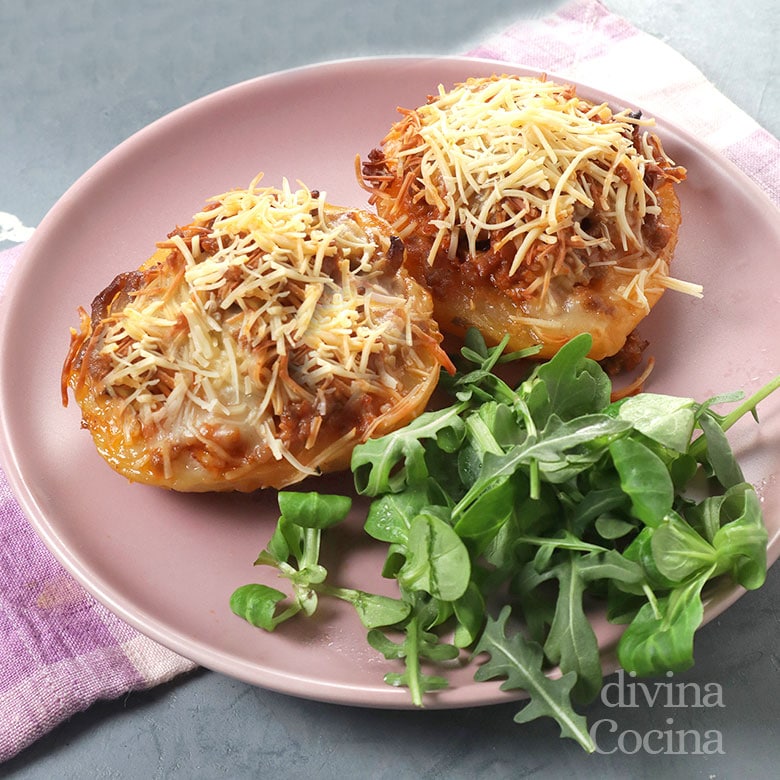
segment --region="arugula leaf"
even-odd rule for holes
[[[640,565],[621,554],[618,550],[610,549],[603,551],[596,551],[588,553],[579,557],[577,564],[579,575],[586,583],[601,580],[617,581],[624,586],[643,583],[644,579],[644,574]]]
[[[351,464],[357,493],[373,496],[389,492],[398,492],[405,487],[422,483],[427,475],[424,458],[425,451],[421,440],[434,439],[443,443],[447,447],[452,448],[462,440],[465,425],[459,414],[467,407],[463,402],[440,411],[423,413],[403,429],[376,439],[371,439],[354,449]]]
[[[377,629],[369,631],[367,638],[370,645],[381,653],[387,659],[399,659],[404,661],[405,669],[403,673],[387,673],[384,678],[387,683],[396,687],[403,686],[409,688],[411,699],[416,706],[422,706],[424,693],[445,688],[448,684],[446,678],[436,675],[428,675],[421,670],[421,659],[427,659],[439,662],[456,659],[459,654],[458,647],[441,642],[438,635],[424,628],[432,619],[431,613],[432,605],[415,598],[412,605],[411,615],[405,623],[403,637],[400,642],[394,642],[383,632]]]
[[[726,415],[722,416],[715,415],[710,408],[714,404],[732,400],[741,400],[743,396],[741,392],[724,396],[716,396],[703,403],[700,408],[700,414],[705,411],[718,421],[719,426],[724,433],[735,423],[749,412],[758,423],[757,407],[759,403],[780,388],[780,375],[777,375]],[[707,445],[706,437],[702,435],[692,443],[688,450],[689,454],[699,459]]]
[[[511,612],[510,607],[504,607],[496,619],[489,617],[481,637],[474,650],[474,654],[487,653],[490,658],[475,671],[475,679],[480,681],[503,677],[507,680],[500,686],[502,690],[522,689],[529,693],[531,699],[515,716],[514,721],[524,723],[540,717],[552,717],[560,726],[562,736],[576,740],[587,752],[593,752],[595,747],[588,731],[586,719],[574,710],[571,703],[570,693],[576,681],[576,673],[570,672],[557,679],[549,678],[543,670],[544,658],[540,645],[526,640],[519,631],[511,636],[507,635],[506,624]]]
[[[576,681],[572,693],[578,701],[587,702],[596,697],[602,686],[602,671],[597,639],[583,608],[583,599],[585,584],[578,570],[578,556],[570,553],[554,569],[559,585],[554,616],[544,647],[544,652],[552,663],[559,665],[562,673],[574,672]]]
[[[497,480],[510,476],[522,469],[535,465],[547,481],[554,483],[563,483],[596,463],[609,446],[611,440],[628,432],[630,426],[625,422],[600,414],[593,414],[568,422],[562,422],[553,415],[539,437],[530,437],[526,443],[511,447],[504,455],[485,454],[481,471],[478,478],[453,510],[453,517],[457,517]]]
[[[630,505],[630,500],[616,479],[614,484],[603,487],[597,486],[587,487],[587,493],[575,495],[573,490],[563,493],[559,498],[566,506],[570,529],[582,537],[594,522],[603,539],[618,538],[635,529],[636,523],[626,519],[626,510]],[[602,528],[612,535],[606,535],[599,530],[599,521],[603,519]],[[607,520],[611,522],[612,532],[608,531]]]
[[[553,415],[566,422],[592,413],[600,412],[610,404],[611,382],[599,364],[586,357],[592,345],[592,337],[585,332],[567,342],[549,361],[539,364],[532,374],[519,389],[521,395],[526,394],[528,404],[538,425]]]

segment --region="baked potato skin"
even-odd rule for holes
[[[394,240],[386,223],[372,213],[326,204],[322,225],[341,225],[377,247],[371,263],[346,274],[344,261],[332,263],[318,282],[328,284],[332,274],[335,293],[320,300],[323,306],[331,305],[346,286],[404,302],[410,343],[381,343],[369,358],[366,379],[353,380],[324,376],[319,411],[312,400],[318,388],[304,386],[301,366],[312,358],[307,344],[291,344],[287,354],[269,356],[270,342],[247,344],[246,332],[239,334],[235,306],[215,315],[215,328],[207,335],[216,347],[214,371],[226,349],[237,352],[236,363],[243,371],[236,387],[222,389],[210,413],[192,404],[185,425],[161,411],[180,379],[194,395],[195,384],[187,366],[193,352],[184,349],[191,337],[182,308],[196,293],[188,286],[185,256],[168,240],[137,270],[118,275],[93,301],[90,313],[81,308],[79,328],[71,330],[71,344],[62,369],[63,403],[71,392],[82,413],[82,426],[90,432],[98,452],[113,469],[132,481],[185,492],[230,491],[249,492],[264,488],[284,488],[312,475],[347,469],[356,443],[401,427],[422,412],[437,383],[441,365],[449,365],[432,312],[431,296],[402,266],[403,247]],[[149,411],[140,408],[146,388],[135,394],[112,380],[118,362],[114,355],[126,348],[131,332],[151,349],[159,349],[162,368],[157,368],[149,393],[165,386]],[[287,399],[260,421],[275,433],[273,441],[250,414],[263,400],[269,370],[278,380]],[[159,328],[137,333],[139,302],[163,312]],[[394,322],[406,316],[392,305],[370,309],[372,316]],[[205,236],[203,221],[172,231],[171,236]],[[383,391],[375,373],[392,374],[393,391]],[[171,370],[170,361],[182,357],[181,366]],[[368,298],[359,300],[368,310],[372,305]],[[115,335],[125,321],[129,331]],[[250,314],[256,302],[247,298]]]

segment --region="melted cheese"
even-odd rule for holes
[[[431,265],[444,244],[449,246],[448,258],[454,257],[460,232],[464,233],[470,257],[477,254],[479,242],[501,231],[495,248],[510,245],[514,250],[508,276],[517,274],[535,246],[534,259],[544,258],[549,267],[529,291],[548,293],[556,252],[540,253],[539,246],[555,247],[562,241],[578,252],[592,253],[595,248],[640,257],[651,253],[643,243],[641,228],[646,218],[660,215],[659,203],[645,176],[649,166],[657,166],[653,145],[646,131],[636,149],[632,138],[637,125],[652,125],[624,111],[614,115],[606,104],[593,105],[577,97],[573,88],[534,78],[496,77],[489,79],[472,79],[447,92],[441,85],[436,96],[415,111],[401,111],[406,116],[384,142],[387,156],[404,191],[415,178],[420,188],[415,195],[435,210],[436,216],[428,221],[436,230],[427,260]],[[701,296],[700,286],[668,278],[668,267],[656,267],[652,274],[633,275],[620,292],[641,307],[645,305],[644,284],[652,277],[653,283]],[[609,222],[615,228],[586,233],[577,217],[596,209],[602,222]],[[403,212],[392,225],[403,237],[418,228]],[[571,277],[572,266],[587,270],[580,260],[572,260],[563,272]],[[394,194],[397,203],[404,200],[403,192]]]
[[[387,271],[377,270],[377,262],[389,249],[389,238],[373,222],[361,220],[352,212],[327,206],[323,195],[306,190],[259,188],[257,179],[246,189],[221,194],[188,227],[161,244],[179,256],[145,270],[148,283],[130,294],[130,300],[103,323],[101,356],[110,366],[100,380],[101,391],[125,405],[125,437],[132,440],[140,428],[163,452],[164,472],[171,472],[171,447],[199,440],[216,452],[220,443],[203,424],[241,432],[245,453],[257,445],[270,451],[275,459],[286,459],[304,475],[317,469],[302,465],[278,428],[281,416],[293,405],[303,403],[311,410],[304,448],[313,448],[328,410],[341,407],[357,394],[371,394],[386,405],[397,403],[404,391],[397,376],[403,373],[410,387],[431,374],[431,367],[414,348],[415,331],[424,315],[415,309],[402,284],[389,284]],[[229,461],[229,451],[218,452]]]

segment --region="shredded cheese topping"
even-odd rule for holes
[[[541,79],[505,76],[488,79],[471,79],[447,92],[442,85],[427,104],[413,111],[401,109],[404,116],[383,142],[386,164],[401,187],[392,195],[398,201],[425,202],[435,213],[427,222],[436,229],[428,257],[429,264],[444,250],[451,261],[464,240],[470,257],[475,257],[488,239],[493,253],[511,254],[508,273],[511,278],[534,262],[542,269],[531,284],[525,285],[524,296],[547,294],[552,278],[565,275],[582,283],[599,263],[614,265],[619,254],[621,265],[635,269],[637,262],[652,254],[641,235],[643,222],[662,213],[656,195],[645,175],[651,170],[671,178],[684,177],[684,170],[673,167],[653,135],[636,132],[637,126],[653,124],[626,111],[614,114],[606,104],[594,105],[578,97],[574,89]],[[652,275],[655,283],[701,296],[701,287],[667,278],[667,268],[658,267]],[[420,229],[408,210],[397,209],[393,226],[402,237]],[[641,303],[647,274],[626,284],[622,294]],[[374,179],[375,195],[380,199],[388,175],[379,174]],[[582,261],[592,256],[594,265]]]
[[[125,437],[130,440],[141,430],[163,449],[164,470],[169,471],[177,447],[199,442],[229,462],[238,445],[242,457],[250,456],[256,446],[292,463],[304,474],[316,471],[299,462],[300,451],[313,448],[328,413],[371,396],[375,411],[385,410],[432,371],[417,347],[420,332],[427,332],[430,312],[422,312],[382,261],[391,246],[387,226],[372,216],[327,205],[323,194],[303,188],[293,191],[285,180],[282,189],[260,188],[257,177],[247,189],[226,192],[159,246],[170,250],[167,260],[143,271],[145,284],[128,290],[129,300],[102,323],[99,357],[109,365],[100,380],[101,390],[124,406]],[[342,434],[355,437],[355,429]]]

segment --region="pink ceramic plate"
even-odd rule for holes
[[[364,206],[367,197],[355,182],[354,160],[380,142],[400,106],[416,107],[441,84],[496,72],[528,72],[504,64],[458,58],[383,58],[323,64],[260,78],[218,92],[172,113],[133,136],[95,165],[58,202],[28,244],[3,307],[0,352],[3,381],[0,390],[6,469],[25,510],[50,549],[89,591],[137,629],[204,666],[271,689],[322,700],[382,707],[409,707],[407,692],[383,684],[386,662],[367,646],[363,629],[347,607],[325,603],[316,619],[294,621],[270,636],[231,614],[227,603],[234,588],[262,577],[274,584],[273,574],[253,567],[254,558],[266,542],[276,519],[275,495],[181,495],[129,483],[109,469],[96,453],[76,406],[61,407],[59,377],[78,305],[86,305],[118,272],[135,268],[174,225],[188,221],[209,197],[234,186],[245,186],[261,170],[266,184],[278,186],[284,177],[325,191],[333,203]],[[648,389],[702,398],[737,388],[753,390],[778,371],[780,219],[772,205],[737,169],[678,129],[658,122],[669,155],[689,170],[689,180],[680,187],[684,220],[674,271],[679,277],[704,283],[704,301],[668,292],[643,329],[657,362]],[[730,434],[749,478],[759,487],[772,540],[770,555],[775,560],[780,544],[780,491],[775,481],[780,463],[780,394],[763,405],[761,426],[745,419]],[[347,584],[388,589],[378,576],[382,553],[360,540],[359,524],[344,531],[329,554],[335,579]],[[482,704],[507,699],[495,683],[474,683],[470,667],[453,670],[452,687],[429,701],[432,708]],[[714,596],[706,614],[709,620],[739,597],[740,590],[726,587]],[[607,666],[617,630],[595,619]],[[621,102],[583,86],[582,95]],[[349,477],[329,481],[328,488],[348,487]]]

